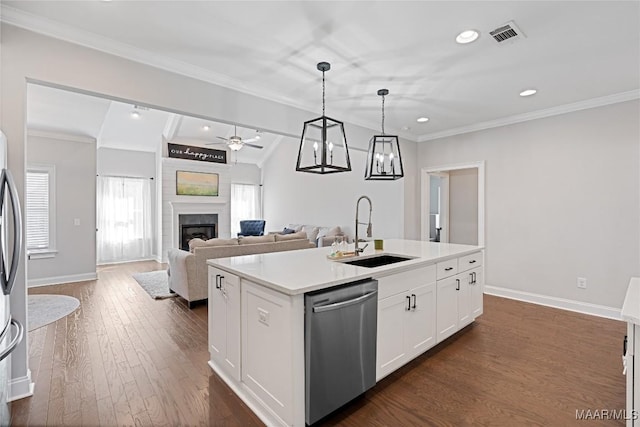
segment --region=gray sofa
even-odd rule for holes
[[[296,232],[304,231],[306,234],[308,239],[318,247],[322,247],[331,246],[336,236],[342,236],[348,244],[352,242],[352,241],[348,235],[344,234],[340,226],[321,226],[306,224],[288,224],[285,228],[285,230],[292,230]]]
[[[206,300],[208,296],[208,270],[206,260],[210,259],[293,250],[313,248],[314,244],[309,242],[306,233],[301,232],[285,235],[274,234],[263,236],[247,236],[230,239],[211,239],[206,241],[199,239],[194,239],[189,242],[190,252],[178,249],[170,249],[168,253],[169,273],[168,281],[170,290],[187,300],[190,309],[196,301]]]

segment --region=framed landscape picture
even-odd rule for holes
[[[206,196],[218,196],[219,176],[217,173],[209,173],[185,171],[176,171],[176,194],[179,195]]]

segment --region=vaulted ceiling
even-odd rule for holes
[[[316,68],[317,61],[329,61],[333,67],[327,74],[327,115],[375,129],[380,127],[381,106],[376,91],[382,87],[391,90],[386,102],[386,129],[416,141],[602,104],[638,98],[640,82],[640,2],[634,1],[377,1],[332,2],[216,1],[192,2],[178,1],[2,1],[2,21],[191,76],[318,113],[321,108],[321,74]],[[488,33],[512,20],[522,36],[499,43]],[[456,44],[456,35],[470,28],[481,34],[474,43]],[[107,124],[118,108],[96,104],[95,109],[107,109]],[[521,97],[518,93],[527,88],[537,89],[535,96]],[[107,128],[103,137],[118,138]],[[415,120],[422,116],[430,118],[423,124]]]

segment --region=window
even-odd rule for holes
[[[231,183],[231,188],[230,212],[231,220],[231,237],[236,236],[240,229],[239,222],[242,220],[261,219],[260,185]]]
[[[151,203],[151,187],[149,178],[140,178],[109,176],[100,176],[97,181],[97,229],[97,258],[99,264],[146,259],[151,258],[153,253],[153,227]]]
[[[44,256],[51,256],[55,251],[55,170],[54,166],[44,165],[32,166],[27,167],[25,192],[26,194],[26,245],[31,259],[37,254]]]

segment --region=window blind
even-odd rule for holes
[[[26,180],[26,239],[27,249],[48,249],[50,240],[49,231],[49,208],[50,204],[49,195],[49,172],[45,171],[27,171]]]

